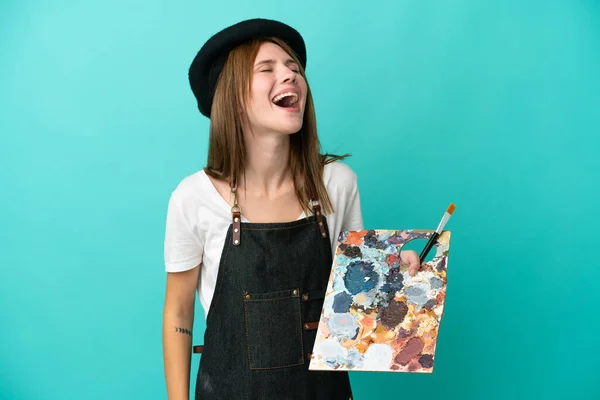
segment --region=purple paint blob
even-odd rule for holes
[[[423,354],[418,360],[420,365],[424,368],[432,368],[433,366],[433,356],[430,354]]]
[[[394,245],[400,244],[404,244],[406,241],[407,240],[401,237],[401,233],[398,231],[397,231],[389,237],[387,241],[390,244],[396,244]]]
[[[427,301],[423,306],[424,309],[433,309],[437,304],[437,300],[435,299],[431,299]]]
[[[446,258],[442,258],[442,259],[439,263],[437,267],[437,271],[441,273],[445,268],[446,266]]]
[[[395,358],[396,362],[402,365],[406,365],[416,356],[423,350],[424,344],[421,339],[417,337],[412,337],[408,342],[402,350]]]
[[[411,332],[406,330],[407,329],[401,328],[396,332],[398,332],[397,335],[398,338],[405,338],[411,335]]]

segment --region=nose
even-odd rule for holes
[[[282,75],[282,83],[286,83],[291,82],[295,83],[296,81],[296,73],[289,68],[286,67],[283,74]]]

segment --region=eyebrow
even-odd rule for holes
[[[275,64],[276,62],[275,60],[271,59],[265,59],[267,60],[262,60],[258,62],[253,66],[256,67],[267,64]],[[291,65],[289,64],[293,64],[297,65],[297,63],[292,59],[290,58],[286,60],[284,64],[287,66]]]

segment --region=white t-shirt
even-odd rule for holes
[[[164,247],[165,268],[167,272],[179,272],[189,270],[201,263],[198,287],[198,294],[206,316],[213,296],[222,252],[228,228],[231,223],[231,207],[218,192],[204,171],[203,169],[184,178],[171,194],[168,206]],[[336,247],[340,231],[364,229],[356,174],[344,163],[337,161],[324,166],[323,176],[324,182],[335,212],[326,216],[333,255]],[[242,215],[242,223],[248,221]],[[304,212],[298,219],[305,218]]]

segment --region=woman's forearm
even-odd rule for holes
[[[168,400],[189,400],[191,354],[192,340],[193,314],[189,315],[184,315],[165,309],[163,313],[163,350],[164,366],[167,389]]]

